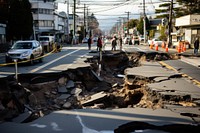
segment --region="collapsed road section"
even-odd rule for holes
[[[165,53],[151,52],[140,52],[132,53],[117,51],[104,51],[101,63],[99,60],[99,55],[96,51],[92,51],[89,55],[79,59],[78,65],[72,66],[65,71],[54,73],[18,74],[18,82],[16,82],[13,75],[0,79],[0,105],[0,130],[7,132],[26,132],[28,127],[33,132],[58,132],[80,133],[107,132],[126,133],[141,130],[175,132],[182,127],[186,131],[196,132],[199,131],[200,113],[199,101],[200,99],[200,88],[194,84],[180,73],[169,69],[160,62],[163,60],[172,60],[179,57]]]

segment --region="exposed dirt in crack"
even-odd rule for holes
[[[5,85],[0,87],[0,93],[1,101],[0,110],[1,120],[10,120],[24,111],[25,107],[33,112],[31,116],[23,122],[29,122],[34,120],[41,116],[46,115],[56,110],[66,109],[85,108],[124,108],[128,107],[159,108],[163,108],[163,101],[157,94],[151,93],[146,89],[146,84],[153,81],[152,80],[144,77],[133,76],[131,84],[128,83],[125,78],[124,71],[126,68],[130,68],[140,66],[141,60],[156,61],[171,59],[176,57],[167,54],[159,53],[128,53],[116,51],[112,52],[107,50],[103,55],[102,68],[100,77],[97,76],[96,72],[98,72],[98,57],[89,58],[86,62],[91,63],[91,67],[87,67],[67,70],[59,73],[33,74],[19,74],[19,80],[20,84],[15,81],[13,77],[9,77],[1,79],[0,83]],[[12,90],[16,90],[18,87],[17,92]]]

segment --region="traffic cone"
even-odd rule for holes
[[[165,51],[168,52],[168,44],[166,44]]]
[[[165,47],[165,42],[163,40],[162,45],[163,50]]]
[[[153,44],[154,46],[153,42],[153,40],[150,45],[150,49],[153,49]]]
[[[184,43],[183,51],[185,52],[186,50],[186,44]]]
[[[156,41],[155,46],[155,50],[158,51],[158,43]]]
[[[185,52],[186,50],[186,44],[184,42],[183,46],[182,50],[183,49],[182,51]]]
[[[178,47],[177,52],[180,53],[181,53],[181,44],[179,44]]]

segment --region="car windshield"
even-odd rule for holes
[[[42,41],[49,41],[49,38],[47,37],[40,37],[39,40]]]
[[[24,43],[20,42],[19,43],[15,43],[12,48],[13,49],[31,49],[32,47],[32,43],[30,42],[22,42]]]

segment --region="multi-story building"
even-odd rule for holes
[[[192,48],[195,40],[195,38],[200,38],[200,14],[192,14],[190,15],[183,16],[181,17],[176,19],[176,22],[175,26],[180,30],[177,31],[177,35],[181,36],[181,38],[183,41],[187,41],[192,45],[190,45]]]
[[[33,18],[34,22],[34,29],[36,37],[43,35],[54,35],[56,39],[56,41],[67,41],[69,36],[69,32],[72,26],[70,21],[68,25],[67,17],[68,15],[64,12],[57,12],[58,7],[58,3],[54,2],[53,0],[49,0],[45,2],[42,0],[29,0],[32,5]]]
[[[67,21],[67,14],[64,12],[55,12],[54,15],[54,19],[55,17],[54,22],[54,26],[55,34],[57,41],[62,42],[66,40],[68,33],[67,27],[68,27],[67,23],[66,19]]]
[[[45,35],[54,35],[55,33],[54,26],[55,28],[54,18],[55,20],[54,13],[55,9],[57,9],[57,7],[56,3],[52,2],[45,2],[42,0],[30,0],[30,2],[32,6],[33,20],[34,20],[33,25],[34,25],[34,29],[36,36]]]

